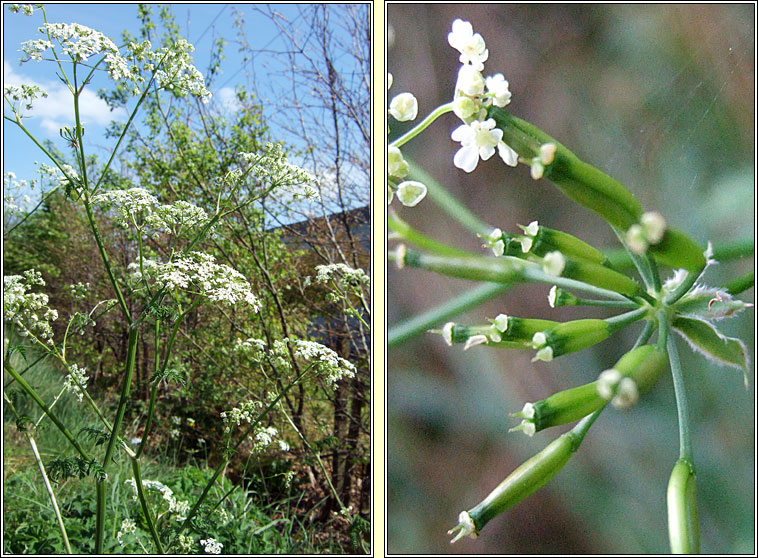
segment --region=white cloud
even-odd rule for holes
[[[3,80],[5,85],[17,85],[23,84],[39,86],[48,94],[48,98],[35,99],[32,110],[21,114],[40,118],[39,125],[45,130],[56,136],[60,128],[67,125],[72,127],[74,122],[73,103],[73,96],[66,86],[61,83],[47,80],[38,80],[16,72],[8,61],[3,60]],[[104,100],[99,99],[92,88],[85,88],[80,97],[79,103],[80,117],[83,126],[92,125],[104,126],[113,120],[125,121],[128,117],[125,109],[119,108],[111,112]]]
[[[217,99],[220,106],[223,112],[233,114],[242,108],[242,106],[238,99],[234,88],[230,87],[223,87],[214,94],[214,99]]]

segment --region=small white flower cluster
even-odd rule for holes
[[[341,379],[354,377],[356,370],[355,366],[344,358],[338,356],[336,352],[329,348],[321,344],[316,342],[298,339],[293,339],[289,340],[293,345],[295,356],[315,364],[314,368],[334,390]]]
[[[342,263],[322,265],[316,266],[317,275],[315,280],[317,284],[326,284],[333,280],[337,283],[340,288],[346,291],[351,290],[359,290],[365,285],[369,285],[370,279],[368,275],[361,269],[354,269],[347,265]]]
[[[90,282],[84,283],[78,282],[75,284],[70,284],[67,289],[71,297],[78,300],[82,300],[85,299],[90,289]]]
[[[224,432],[229,433],[234,427],[238,426],[243,422],[251,424],[258,418],[264,407],[263,403],[259,401],[245,401],[239,407],[235,407],[230,411],[221,413],[221,417],[226,426]],[[253,442],[252,453],[259,453],[276,442],[281,451],[289,451],[289,446],[285,440],[276,440],[279,434],[278,430],[274,427],[270,426],[265,426],[258,424],[254,430],[249,435],[249,439]]]
[[[449,44],[461,53],[459,59],[462,64],[458,72],[453,109],[455,113],[464,123],[453,131],[451,138],[461,143],[461,147],[453,158],[455,166],[467,172],[472,172],[477,166],[479,159],[488,160],[497,151],[502,160],[509,166],[517,166],[518,154],[502,140],[503,131],[495,128],[495,120],[486,118],[486,109],[491,105],[503,108],[510,103],[511,95],[508,82],[501,73],[485,78],[481,73],[489,54],[484,41],[480,34],[474,33],[471,23],[456,18],[448,37]]]
[[[152,214],[155,207],[158,206],[158,200],[143,188],[132,188],[125,190],[111,190],[96,195],[92,197],[92,202],[105,207],[116,206],[119,218],[117,222],[121,227],[125,229],[132,225],[139,229],[142,228]]]
[[[231,305],[244,301],[252,307],[256,313],[260,310],[260,302],[250,289],[250,285],[245,277],[236,270],[224,264],[215,263],[215,257],[209,254],[194,251],[185,256],[180,257],[172,262],[161,264],[150,262],[150,270],[145,269],[147,274],[154,274],[157,283],[170,289],[178,289],[190,291],[207,297],[211,301]]]
[[[319,183],[313,175],[304,169],[288,162],[281,143],[267,143],[263,154],[259,155],[252,153],[243,152],[239,154],[244,161],[253,166],[253,172],[261,181],[270,185],[279,187],[294,186],[304,186],[304,197],[311,199],[318,198],[318,191],[310,185]]]
[[[122,521],[120,530],[117,534],[117,539],[120,545],[124,547],[124,543],[121,538],[126,534],[135,533],[136,529],[136,523],[131,518],[127,518]]]
[[[168,504],[168,513],[175,515],[174,520],[179,522],[184,521],[189,510],[189,502],[185,500],[177,500],[172,490],[159,481],[146,480],[142,480],[142,487],[150,490],[154,490],[161,493],[162,497]],[[135,479],[127,479],[124,483],[130,485],[134,490],[134,499],[137,500],[137,493]]]
[[[10,4],[9,7],[9,11],[13,13],[19,13],[20,10],[24,15],[30,16],[33,15],[35,9],[35,5],[29,4]],[[39,3],[36,7],[40,7]]]
[[[612,368],[602,372],[599,376],[596,385],[598,394],[603,398],[610,401],[613,406],[618,409],[627,409],[635,405],[639,398],[638,388],[636,382],[631,378],[623,376],[618,370]]]
[[[176,236],[196,230],[203,226],[208,220],[208,216],[204,210],[188,202],[181,200],[177,201],[172,204],[160,204],[158,200],[146,190],[142,188],[132,188],[124,190],[111,190],[92,196],[92,202],[106,208],[115,207],[117,211],[117,222],[122,228],[126,229],[133,226],[139,230],[147,227],[155,234],[159,232],[167,232]]]
[[[249,338],[245,340],[239,338],[235,342],[234,351],[238,353],[244,354],[249,357],[252,361],[261,362],[266,355],[267,345],[265,340],[253,338]]]
[[[220,554],[223,547],[223,544],[217,541],[213,537],[208,539],[204,539],[200,541],[201,545],[203,546],[206,553],[213,554]]]
[[[244,401],[239,407],[235,407],[230,411],[225,411],[220,414],[223,421],[226,425],[225,432],[230,432],[233,426],[238,426],[243,422],[252,423],[263,408],[263,404],[258,401]]]
[[[13,101],[12,105],[14,112],[18,113],[18,106],[14,103],[23,104],[26,110],[32,110],[33,106],[32,101],[38,98],[45,98],[49,96],[42,88],[36,85],[31,85],[21,84],[20,86],[10,85],[6,85],[4,88],[5,99]]]
[[[33,270],[28,270],[22,275],[4,276],[3,302],[5,319],[19,326],[19,334],[23,336],[31,334],[41,340],[46,340],[48,344],[53,344],[53,333],[50,322],[56,320],[58,316],[57,311],[48,307],[48,296],[43,293],[30,293],[32,287],[45,285],[40,272]]]
[[[79,368],[76,364],[72,364],[69,369],[69,373],[66,375],[63,386],[67,391],[74,394],[80,403],[83,399],[84,393],[89,378],[85,375],[86,371],[86,368]]]
[[[177,95],[191,94],[202,98],[206,104],[212,95],[205,86],[203,75],[192,64],[191,53],[195,48],[182,38],[170,46],[153,51],[149,41],[127,44],[127,56],[122,55],[112,40],[100,32],[80,24],[46,23],[37,29],[47,38],[27,41],[22,44],[22,51],[26,58],[22,61],[35,60],[41,61],[47,50],[55,48],[53,41],[58,43],[61,52],[77,63],[85,62],[93,55],[103,55],[108,68],[109,75],[116,81],[125,81],[133,83],[129,92],[134,96],[142,94],[146,79],[141,75],[139,64],[148,72],[154,71],[158,64],[162,64],[153,77],[157,87],[170,91]]]

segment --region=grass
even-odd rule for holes
[[[203,553],[199,539],[214,538],[223,544],[223,554],[299,554],[360,552],[360,543],[350,538],[350,524],[343,517],[333,516],[324,521],[317,518],[323,501],[309,493],[309,486],[294,478],[290,486],[270,482],[281,477],[281,461],[274,460],[261,469],[269,482],[245,482],[235,487],[227,477],[217,482],[207,502],[207,507],[185,532],[194,538],[193,553]],[[5,405],[4,497],[4,552],[16,554],[53,554],[65,551],[48,495],[26,438],[16,427],[16,417],[10,405]],[[152,551],[152,543],[131,487],[125,481],[132,478],[130,462],[118,456],[110,468],[105,553],[143,553]],[[53,486],[73,552],[90,553],[94,551],[95,515],[95,484],[92,478],[66,478]],[[177,499],[194,501],[213,471],[206,459],[197,459],[187,453],[168,451],[163,447],[160,455],[146,455],[142,465],[142,479],[157,480],[172,489]],[[90,454],[100,458],[103,451],[82,433],[82,428],[100,428],[91,411],[71,394],[64,393],[54,407],[54,411]],[[45,401],[51,401],[60,393],[64,375],[55,365],[44,359],[22,374]],[[47,469],[54,457],[72,457],[74,453],[68,442],[45,417],[33,434]],[[23,392],[5,377],[5,392],[19,416],[26,415],[36,422],[41,412]],[[122,538],[126,546],[120,546],[116,537],[125,518],[135,519],[137,532]],[[159,523],[162,541],[172,538],[170,531],[180,523],[169,517]],[[165,511],[166,507],[159,492],[150,492],[152,501]],[[11,357],[19,372],[27,367],[20,354]]]

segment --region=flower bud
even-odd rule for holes
[[[699,533],[694,466],[688,460],[680,458],[676,463],[672,471],[669,482],[667,492],[668,527],[671,550],[673,554],[699,554]]]
[[[394,146],[389,146],[388,151],[388,169],[389,175],[401,179],[406,177],[409,171],[408,164],[403,157],[400,149]]]
[[[423,200],[427,192],[427,188],[423,183],[416,181],[404,181],[397,186],[396,196],[401,203],[407,207],[413,207]]]
[[[475,537],[478,533],[491,519],[524,499],[548,482],[568,461],[578,445],[575,435],[570,432],[559,437],[544,449],[521,465],[516,469],[481,502],[473,508],[460,514],[458,525],[449,531],[451,535],[458,532],[452,543],[467,535]]]
[[[394,97],[391,102],[389,112],[397,121],[409,121],[415,119],[418,113],[418,103],[413,94],[405,92]]]

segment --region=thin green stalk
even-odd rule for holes
[[[388,349],[398,346],[459,314],[476,307],[506,291],[512,285],[496,283],[489,283],[470,290],[438,306],[391,327],[388,332],[387,343]]]
[[[574,451],[576,450],[583,440],[589,429],[605,408],[605,405],[579,421],[570,431],[572,435],[572,440],[574,444]]]
[[[455,198],[435,179],[420,166],[410,159],[406,158],[409,168],[409,176],[423,183],[427,188],[427,197],[454,220],[473,233],[484,236],[490,234],[493,227],[483,221]]]
[[[446,256],[465,256],[470,255],[470,253],[453,246],[448,245],[433,239],[416,230],[397,216],[393,211],[389,211],[387,219],[388,229],[403,240],[412,244],[423,250],[433,253]]]
[[[605,322],[613,326],[612,329],[616,331],[625,327],[641,319],[650,312],[650,309],[646,307],[642,307],[623,314],[611,317],[606,319]]]
[[[139,463],[137,458],[132,458],[132,469],[138,497],[144,515],[152,538],[158,554],[163,554],[164,552],[157,532],[155,527],[153,518],[146,499],[142,486],[141,473]]]
[[[677,406],[680,446],[680,458],[694,464],[689,426],[689,414],[682,369],[674,338],[670,333],[670,327],[666,310],[660,310],[658,314],[659,332],[658,347],[663,349],[664,345],[668,353],[671,369]]]
[[[90,459],[87,453],[81,447],[74,437],[66,427],[43,401],[32,387],[28,384],[24,378],[20,376],[13,366],[7,362],[3,365],[9,373],[35,402],[50,419],[67,439],[81,456],[84,460],[89,461]]]
[[[97,244],[99,252],[109,278],[111,285],[114,290],[123,314],[127,321],[131,323],[131,315],[123,295],[119,287],[112,269],[110,263],[105,247],[94,219],[94,215],[90,204],[88,191],[84,190],[83,195],[84,203],[89,225]]]
[[[656,328],[656,324],[655,320],[648,320],[643,330],[632,348],[635,349],[641,346],[647,342]]]
[[[627,300],[601,300],[577,298],[575,303],[571,305],[579,306],[602,307],[629,308],[638,308],[639,304],[633,301]]]
[[[673,304],[688,292],[694,284],[700,275],[700,273],[696,273],[689,271],[684,278],[681,283],[677,286],[675,290],[665,297],[664,302],[667,306]]]
[[[390,146],[396,147],[400,147],[416,136],[424,130],[435,120],[442,115],[453,111],[453,102],[444,104],[437,108],[418,124],[399,138],[390,143]]]
[[[151,390],[145,428],[142,439],[136,453],[136,457],[139,458],[144,450],[149,432],[152,425],[152,419],[154,411],[158,387],[160,383],[158,379],[160,376],[160,360],[159,356],[160,352],[160,319],[156,319],[154,331],[155,359],[155,364],[154,373],[155,381]]]
[[[59,508],[51,485],[43,463],[34,439],[28,431],[26,434],[36,461],[38,466],[51,502],[66,550],[68,554],[72,554],[70,543],[67,534]]]

